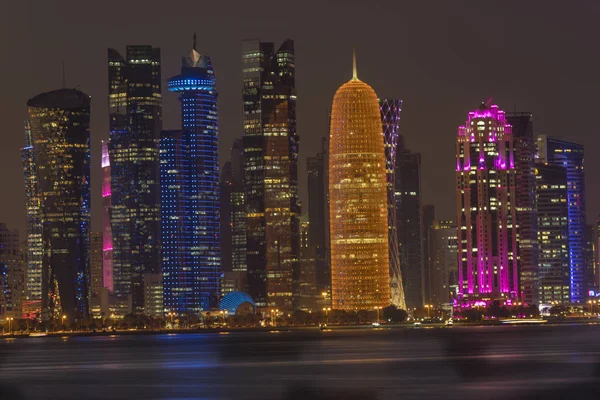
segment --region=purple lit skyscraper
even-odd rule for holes
[[[459,302],[477,299],[486,301],[493,300],[511,300],[519,298],[519,285],[518,244],[516,209],[516,177],[512,128],[506,121],[505,113],[495,105],[482,104],[477,110],[470,112],[465,125],[459,127],[456,146],[457,213],[458,243],[458,290]]]

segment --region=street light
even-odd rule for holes
[[[427,304],[427,305],[424,306],[427,308],[428,316],[428,320],[430,317],[430,308],[431,308],[434,306],[432,305]]]
[[[375,306],[375,308],[377,312],[377,318],[376,322],[379,323],[380,319],[380,310],[383,308],[380,306]]]
[[[328,308],[323,308],[323,310],[326,314],[326,324],[328,324],[328,311],[332,310],[331,309],[330,307]]]

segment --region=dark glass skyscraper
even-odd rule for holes
[[[292,305],[292,273],[299,259],[299,217],[297,168],[299,139],[296,133],[296,102],[294,41],[286,40],[276,52],[274,43],[264,43],[257,40],[243,41],[242,47],[244,122],[244,149],[247,216],[247,251],[246,256],[248,275],[249,293],[258,307],[274,306],[280,309],[290,309]]]
[[[115,49],[108,49],[108,74],[110,133],[109,150],[111,173],[111,218],[113,245],[113,277],[115,294],[124,301],[131,297],[132,312],[140,314],[144,312],[144,302],[143,273],[159,273],[161,269],[160,244],[159,151],[159,138],[161,130],[161,74],[160,49],[149,46],[127,46],[125,59]]]
[[[424,301],[428,304],[435,304],[435,295],[436,289],[440,286],[434,281],[439,277],[439,273],[436,277],[436,272],[433,258],[435,253],[434,232],[434,226],[436,222],[435,215],[435,209],[434,205],[424,205],[422,210],[423,242],[422,252],[423,266],[423,283]]]
[[[41,94],[27,101],[34,160],[41,199],[42,239],[43,247],[42,276],[42,304],[43,318],[49,320],[64,314],[71,320],[88,318],[90,294],[89,248],[90,240],[90,96],[73,89],[62,89]]]
[[[323,150],[315,156],[307,158],[308,194],[308,256],[303,258],[314,259],[314,266],[316,293],[322,301],[326,304],[331,295],[331,271],[329,263],[328,237],[327,233],[329,229],[329,214],[327,204],[328,183],[327,174],[328,167],[327,160],[327,141],[323,139]]]
[[[570,284],[568,220],[567,172],[564,166],[536,163],[535,168],[537,190],[536,195],[538,227],[539,259],[539,301],[543,304],[550,304],[555,301],[561,303],[570,303]]]
[[[231,203],[231,225],[232,273],[235,278],[236,284],[236,290],[246,292],[248,289],[247,266],[246,261],[246,237],[247,233],[246,220],[246,207],[244,159],[243,139],[234,139],[231,151],[231,195],[230,199]]]
[[[522,301],[528,304],[538,304],[538,244],[536,206],[536,180],[534,166],[535,162],[536,146],[533,131],[533,119],[530,113],[521,112],[507,113],[506,120],[512,126],[515,168],[516,172],[516,202],[517,220],[519,229],[520,287],[520,293]]]
[[[422,308],[424,303],[423,263],[423,234],[422,211],[421,180],[421,153],[413,153],[408,150],[396,154],[396,211],[400,262],[407,309]]]
[[[221,271],[223,275],[222,284],[222,289],[223,293],[238,291],[235,287],[235,280],[230,279],[233,268],[232,233],[232,204],[231,200],[232,194],[232,175],[231,162],[227,161],[221,169],[220,178],[220,227],[221,249]]]
[[[552,165],[559,165],[566,168],[567,178],[568,216],[569,225],[568,229],[569,245],[570,280],[570,296],[573,303],[584,303],[587,297],[585,247],[585,226],[586,222],[585,195],[584,152],[583,145],[546,136],[541,134],[537,139],[539,160]]]
[[[28,301],[40,301],[42,297],[42,266],[43,252],[42,233],[41,210],[41,200],[38,182],[37,170],[35,162],[29,120],[25,125],[25,145],[21,150],[21,156],[24,178],[26,201],[27,233],[27,255],[26,259],[27,263],[26,271],[25,296]]]
[[[403,152],[403,148],[398,149],[399,140],[399,123],[402,104],[402,100],[384,98],[379,100],[380,107],[385,148],[386,162],[387,195],[388,199],[387,209],[388,211],[388,235],[390,268],[391,304],[404,309],[406,308],[405,297],[402,280],[398,237],[396,207],[396,155],[398,151]],[[402,142],[399,143],[403,146]]]
[[[188,57],[183,57],[181,74],[169,79],[168,86],[170,91],[178,93],[181,104],[182,130],[175,132],[167,132],[161,139],[161,174],[163,278],[164,309],[181,314],[196,314],[217,306],[221,290],[220,263],[221,259],[220,236],[217,94],[214,73],[210,57],[196,52],[195,43]]]

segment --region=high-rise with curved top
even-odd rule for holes
[[[89,318],[90,284],[89,263],[90,227],[90,96],[74,89],[61,89],[40,94],[29,100],[27,104],[34,164],[40,202],[43,255],[41,276],[42,316],[44,320],[60,319],[64,315],[70,322]]]
[[[390,302],[390,286],[388,244],[386,165],[380,110],[376,93],[370,86],[357,78],[355,61],[353,78],[338,89],[333,100],[330,129],[329,182],[330,206],[330,238],[332,277],[332,308],[348,310],[373,309],[388,306]]]

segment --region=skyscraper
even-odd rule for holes
[[[4,321],[7,318],[22,319],[22,307],[25,294],[25,267],[24,256],[19,239],[19,235],[18,231],[9,229],[5,223],[0,223],[0,316]]]
[[[509,303],[518,298],[519,290],[518,241],[516,211],[516,174],[514,162],[514,145],[511,127],[506,120],[505,113],[495,105],[482,104],[478,109],[469,113],[466,123],[458,129],[456,149],[457,215],[459,267],[458,272],[458,294],[460,303],[478,299],[482,301],[500,300]]]
[[[431,251],[430,266],[430,297],[428,301],[434,305],[440,305],[449,302],[451,293],[451,282],[456,281],[457,265],[458,261],[457,256],[457,232],[456,225],[453,221],[441,220],[435,220],[430,231],[430,247]]]
[[[402,104],[402,100],[384,98],[379,100],[381,115],[385,149],[386,161],[386,171],[388,207],[388,234],[390,267],[391,303],[399,308],[406,309],[405,297],[402,280],[398,238],[396,207],[396,156],[398,149],[398,143],[399,133],[398,128]],[[401,147],[400,152],[404,151]]]
[[[28,301],[33,302],[41,301],[42,297],[42,266],[43,252],[42,231],[41,208],[41,200],[38,182],[37,170],[35,162],[29,120],[25,125],[25,145],[21,150],[21,158],[23,167],[26,199],[27,235],[27,254],[26,258],[27,264],[26,271],[25,296]]]
[[[276,52],[273,43],[266,43],[255,40],[244,41],[242,46],[244,121],[244,145],[247,242],[246,258],[248,275],[248,289],[258,308],[270,306],[289,310],[292,306],[292,273],[299,259],[299,217],[297,168],[299,139],[296,133],[296,102],[294,41],[287,39]]]
[[[424,238],[422,215],[421,174],[421,153],[414,153],[406,149],[397,153],[396,176],[396,210],[398,239],[402,279],[407,309],[422,308],[424,304],[424,283],[423,236]]]
[[[90,237],[90,281],[91,301],[90,308],[93,318],[101,318],[101,292],[104,287],[103,276],[103,232],[91,232]]]
[[[543,135],[537,137],[538,153],[540,161],[553,165],[559,165],[566,168],[567,178],[568,213],[569,229],[568,233],[569,241],[569,251],[571,303],[584,303],[587,297],[586,276],[585,245],[585,226],[586,222],[585,195],[584,152],[583,145],[554,138]]]
[[[235,282],[235,290],[244,292],[248,291],[248,283],[246,257],[246,237],[247,233],[246,220],[246,215],[244,157],[244,151],[242,138],[234,140],[231,151],[231,193],[230,197],[231,207],[231,240],[232,262],[232,275]]]
[[[161,72],[160,49],[149,46],[127,46],[125,59],[115,49],[108,49],[108,75],[110,140],[108,144],[111,176],[111,221],[113,249],[113,274],[114,292],[119,299],[132,303],[130,312],[141,314],[144,310],[143,273],[157,273],[161,272],[160,241],[159,153],[159,137],[161,130]]]
[[[517,219],[519,230],[520,284],[520,292],[524,303],[531,304],[538,304],[538,244],[536,206],[536,183],[534,167],[535,163],[536,147],[533,131],[533,119],[531,113],[521,112],[508,113],[506,117],[507,121],[512,127],[512,132],[514,143],[514,155],[516,175],[516,195]]]
[[[113,244],[111,222],[111,199],[112,195],[111,186],[111,178],[110,159],[108,149],[108,143],[102,140],[102,157],[101,161],[102,171],[102,209],[103,241],[103,287],[107,288],[111,294],[114,292],[113,268]]]
[[[238,291],[235,282],[231,275],[233,271],[232,231],[232,171],[231,162],[227,161],[221,169],[220,178],[220,227],[221,249],[221,272],[223,277],[221,285],[222,291],[225,294],[229,292]]]
[[[43,253],[42,272],[42,306],[43,318],[49,320],[64,313],[70,321],[88,318],[90,294],[89,253],[90,231],[90,96],[73,89],[62,89],[38,95],[27,101],[34,160],[36,168],[38,186],[41,198],[41,209]]]
[[[568,217],[567,172],[564,166],[556,165],[550,165],[538,162],[535,166],[536,180],[536,197],[538,226],[539,262],[539,276],[538,291],[539,301],[543,304],[550,304],[555,301],[561,303],[569,303],[570,299]]]
[[[329,229],[329,222],[327,193],[328,189],[327,172],[327,141],[323,137],[323,149],[313,157],[307,157],[308,193],[308,251],[309,255],[303,259],[308,258],[314,260],[315,288],[316,293],[323,301],[323,306],[329,305],[327,300],[331,298],[331,272],[329,262],[329,254],[327,238],[327,233]]]
[[[358,79],[354,60],[353,78],[336,91],[333,100],[330,129],[329,174],[331,266],[332,276],[332,308],[347,310],[373,309],[377,307],[387,307],[390,303],[390,282],[388,236],[386,162],[379,104],[374,90],[367,84]]]
[[[175,132],[169,132],[161,138],[161,177],[163,264],[163,287],[165,311],[174,312],[181,315],[194,314],[217,307],[221,289],[220,263],[221,259],[220,236],[217,94],[214,73],[210,57],[197,52],[194,35],[194,44],[188,56],[183,58],[180,74],[169,79],[168,86],[170,91],[178,93],[181,104],[182,130]]]
[[[435,216],[435,209],[434,205],[424,205],[422,208],[422,238],[423,242],[422,249],[422,258],[423,296],[424,300],[428,305],[434,303],[436,298],[434,293],[437,287],[434,281],[436,272],[435,270],[434,259],[435,248],[433,243],[434,239],[434,230],[436,221]]]

